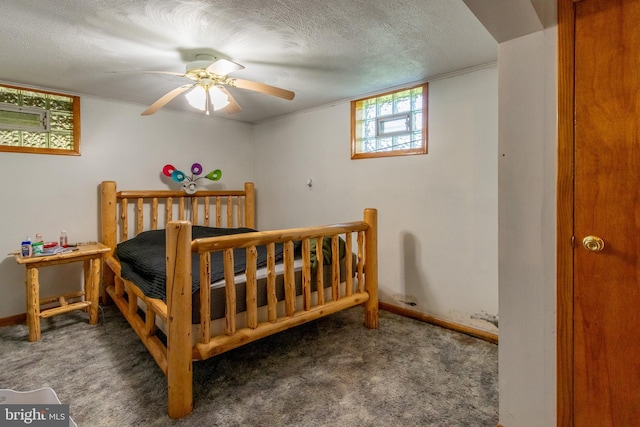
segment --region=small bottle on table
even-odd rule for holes
[[[32,254],[32,249],[30,237],[28,236],[21,244],[21,253],[22,257],[30,257]]]

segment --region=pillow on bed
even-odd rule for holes
[[[325,236],[322,241],[323,265],[331,264],[332,260],[332,240],[330,236]],[[316,244],[317,239],[313,237],[310,241],[311,268],[316,270],[318,263],[316,249],[317,245]],[[339,236],[339,259],[343,259],[345,255],[345,241]]]

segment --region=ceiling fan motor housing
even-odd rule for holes
[[[200,54],[196,56],[196,60],[186,64],[186,72],[188,73],[195,70],[204,70],[213,63],[216,59],[216,57],[209,55]]]

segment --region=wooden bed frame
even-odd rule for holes
[[[113,300],[168,378],[168,416],[178,419],[189,414],[193,409],[192,362],[206,359],[267,336],[357,305],[364,305],[364,325],[369,328],[378,328],[377,251],[377,210],[365,209],[364,220],[333,225],[257,232],[192,240],[192,224],[225,228],[242,227],[255,228],[254,183],[245,183],[243,191],[200,191],[192,195],[179,191],[117,191],[115,181],[106,181],[101,184],[101,241],[112,250],[105,255],[105,265],[100,295],[103,301]],[[113,255],[117,244],[129,238],[130,223],[134,236],[148,229],[166,228],[166,291],[167,301],[146,297],[135,284],[121,277],[119,261]],[[191,257],[194,253],[200,256],[200,283],[210,283],[209,252],[223,251],[226,304],[224,332],[216,335],[212,333],[210,318],[210,286],[200,286],[200,335],[192,337]],[[246,285],[246,327],[237,328],[236,289],[233,274],[233,248],[247,248]],[[256,246],[267,246],[267,319],[258,316],[255,260]],[[285,299],[278,304],[275,288],[274,245],[281,242],[284,248]],[[297,308],[293,263],[293,244],[302,241],[302,302]],[[332,279],[330,284],[323,283],[323,260],[322,241],[325,236],[330,237],[333,256],[330,266]],[[338,260],[339,236],[345,239],[346,254],[357,253],[355,265],[350,256],[345,257],[346,280],[341,288]],[[311,291],[310,240],[316,238],[318,263],[316,292]],[[164,322],[166,330],[164,337],[159,333],[158,321]],[[356,237],[356,248],[351,244],[354,233]]]

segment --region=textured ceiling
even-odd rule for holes
[[[248,122],[258,122],[289,113],[368,94],[497,60],[497,43],[462,0],[260,0],[3,0],[0,15],[0,81],[47,89],[139,103],[142,111],[166,92],[189,81],[181,77],[138,72],[152,70],[184,73],[186,63],[193,60],[198,53],[212,54],[245,65],[245,69],[232,73],[232,77],[257,81],[294,91],[297,95],[293,101],[236,88],[229,89],[244,111],[233,115],[220,111],[213,115]],[[189,106],[181,95],[164,108],[182,109],[202,114]]]

